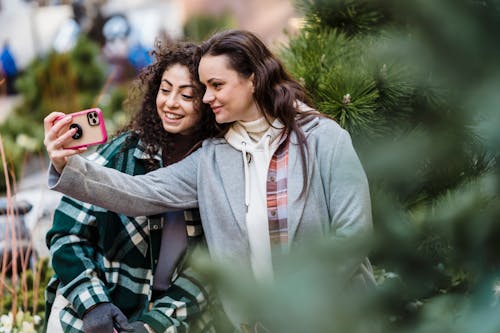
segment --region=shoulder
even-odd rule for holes
[[[306,139],[308,147],[313,149],[318,158],[329,160],[335,157],[340,152],[353,149],[350,134],[335,121],[329,118],[323,117],[317,117],[317,124],[312,128],[309,131],[306,135]]]
[[[210,150],[210,149],[214,149],[215,146],[223,144],[227,144],[227,143],[226,139],[222,138],[208,138],[204,140],[202,144],[203,149]]]
[[[307,124],[303,130],[307,137],[312,137],[318,140],[327,140],[331,142],[333,140],[335,141],[348,134],[346,130],[341,127],[336,121],[330,118],[324,117],[316,117],[315,119]]]
[[[319,126],[318,126],[321,131],[328,130],[328,131],[343,132],[345,131],[336,121],[330,118],[326,117],[318,117]]]

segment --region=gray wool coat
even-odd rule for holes
[[[105,168],[77,156],[71,157],[60,176],[52,167],[49,173],[49,187],[70,196],[128,216],[149,215],[171,210],[199,207],[205,235],[212,258],[230,264],[249,264],[249,247],[245,219],[246,208],[244,200],[244,170],[241,152],[233,148],[223,139],[206,139],[202,147],[178,163],[140,176],[129,176],[113,169]],[[299,244],[313,236],[322,236],[346,238],[371,232],[372,224],[370,198],[367,178],[347,132],[331,119],[318,117],[303,126],[308,146],[308,185],[306,193],[299,198],[304,185],[300,151],[295,133],[291,133],[288,161],[288,236],[290,245]],[[373,277],[368,260],[363,259],[353,273],[356,279],[361,278],[364,282],[373,283]]]

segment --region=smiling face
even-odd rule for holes
[[[179,64],[174,64],[166,69],[162,76],[156,99],[157,112],[161,120],[164,130],[170,133],[186,135],[191,133],[195,124],[201,120],[201,114],[195,110],[193,103],[194,95],[194,89],[189,71],[187,67]]]
[[[214,113],[217,123],[227,123],[240,120],[245,121],[250,121],[258,119],[262,114],[259,110],[253,96],[254,87],[253,80],[253,74],[248,77],[244,77],[235,70],[230,67],[228,58],[224,55],[210,56],[212,55],[206,55],[201,58],[198,70],[201,82],[207,87],[203,98],[203,102],[209,104]]]

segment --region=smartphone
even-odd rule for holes
[[[65,131],[74,128],[77,129],[70,142],[66,143],[63,147],[65,149],[74,149],[96,145],[103,143],[107,141],[107,133],[102,112],[99,108],[93,108],[73,113],[71,115],[72,119]]]

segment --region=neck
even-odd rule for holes
[[[167,144],[163,147],[162,152],[164,164],[167,166],[171,164],[175,163],[187,156],[187,155],[195,145],[197,142],[196,136],[192,135],[171,134],[169,133],[167,137]]]
[[[262,116],[262,117],[255,119],[257,120],[249,121],[238,121],[238,122],[245,130],[248,134],[252,140],[257,141],[261,140],[260,139],[269,128],[270,124],[266,118]]]

